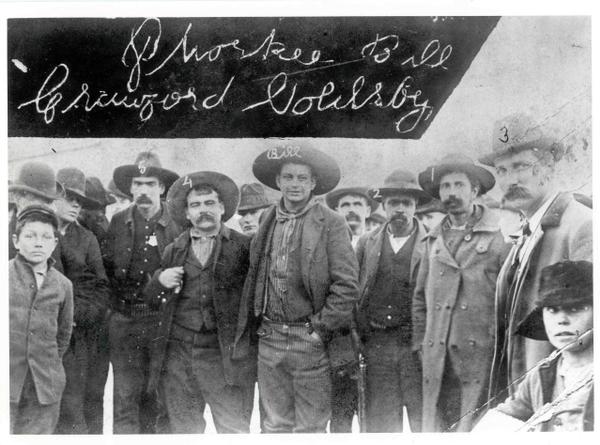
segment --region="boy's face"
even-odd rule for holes
[[[53,225],[39,221],[33,221],[25,223],[19,235],[13,235],[13,242],[16,248],[25,259],[27,261],[32,264],[39,264],[47,261],[56,247],[57,241],[55,235]]]
[[[555,306],[543,307],[543,319],[546,332],[550,342],[555,348],[560,349],[568,345],[573,344],[565,349],[573,352],[586,350],[592,343],[593,339],[591,334],[587,335],[579,340],[578,338],[593,327],[593,314],[592,305],[588,304],[587,305]]]

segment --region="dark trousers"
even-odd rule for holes
[[[66,376],[66,384],[60,406],[60,414],[55,434],[102,434],[103,422],[103,402],[104,388],[107,378],[109,365],[106,324],[102,322],[95,328],[74,327],[69,348],[63,358],[63,364]]]
[[[407,409],[411,429],[414,433],[421,431],[422,409],[422,374],[420,362],[411,346],[402,344],[397,331],[390,331],[376,330],[370,333],[365,343],[365,350],[367,362],[367,432],[402,432],[403,418],[403,406]]]
[[[10,434],[52,434],[55,429],[59,414],[60,405],[58,402],[53,404],[45,405],[40,404],[38,400],[34,382],[30,371],[28,370],[25,378],[20,400],[18,403],[10,403]]]
[[[357,381],[354,377],[351,369],[345,369],[332,375],[332,412],[330,426],[330,433],[352,433],[352,424],[353,418],[358,408],[358,394]]]
[[[254,390],[254,379],[243,386],[228,385],[225,380],[223,361],[220,349],[214,346],[217,334],[197,334],[174,326],[168,345],[165,370],[160,383],[160,393],[166,409],[171,433],[182,434],[204,433],[206,424],[203,413],[207,402],[210,407],[217,433],[248,433],[253,404]]]
[[[265,412],[264,427],[266,433],[310,432],[321,433],[325,432],[331,411],[331,382],[329,361],[325,345],[321,341],[314,338],[308,333],[308,327],[301,323],[280,323],[263,320],[259,332],[258,375],[258,385]]]
[[[157,394],[148,394],[147,388],[150,366],[151,343],[158,323],[158,316],[150,316],[137,319],[129,318],[114,312],[109,321],[109,332],[110,358],[113,368],[114,384],[113,401],[114,405],[113,416],[113,433],[118,434],[151,434],[157,432],[157,422],[161,414]]]
[[[456,374],[449,358],[446,357],[440,392],[437,404],[437,410],[435,422],[435,432],[448,432],[457,430],[452,426],[460,420],[461,415],[462,393],[462,383]]]

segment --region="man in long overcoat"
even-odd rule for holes
[[[423,378],[423,431],[470,431],[476,416],[476,409],[486,402],[494,341],[494,294],[496,279],[508,250],[495,219],[485,206],[474,204],[475,198],[491,189],[495,182],[493,174],[462,155],[449,155],[438,164],[427,169],[419,175],[419,183],[423,189],[442,202],[448,213],[439,225],[433,228],[425,238],[426,252],[419,271],[413,302],[414,348],[422,350]]]
[[[551,353],[553,348],[548,341],[535,340],[516,335],[516,328],[533,308],[537,296],[542,269],[557,262],[568,260],[592,260],[592,210],[576,200],[572,193],[560,191],[556,179],[556,165],[561,159],[565,149],[561,143],[547,134],[541,126],[529,115],[518,113],[506,117],[496,122],[494,128],[492,152],[482,158],[480,162],[494,167],[500,187],[504,193],[503,201],[511,207],[520,210],[525,220],[499,276],[496,295],[496,320],[497,338],[491,380],[490,397],[498,396],[500,401],[513,392],[515,382],[537,363]]]

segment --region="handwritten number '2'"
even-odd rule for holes
[[[506,128],[504,125],[500,130],[501,131],[505,132],[504,133],[502,137],[498,138],[498,140],[504,143],[507,143],[509,139],[507,126]]]

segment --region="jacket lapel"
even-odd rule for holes
[[[417,235],[411,257],[410,270],[410,277],[411,281],[416,280],[416,270],[419,265],[422,258],[425,253],[425,244],[423,241],[427,234],[425,230],[423,225],[416,219],[415,219],[417,226]]]
[[[360,266],[364,268],[365,272],[361,289],[361,303],[376,274],[379,264],[383,240],[386,232],[387,224],[385,224],[374,233],[370,234],[365,244],[364,264]]]
[[[305,217],[302,230],[301,249],[301,266],[303,282],[306,289],[310,294],[311,287],[310,284],[310,267],[318,244],[320,240],[323,227],[324,216],[319,204],[315,204],[312,209],[309,210]]]

